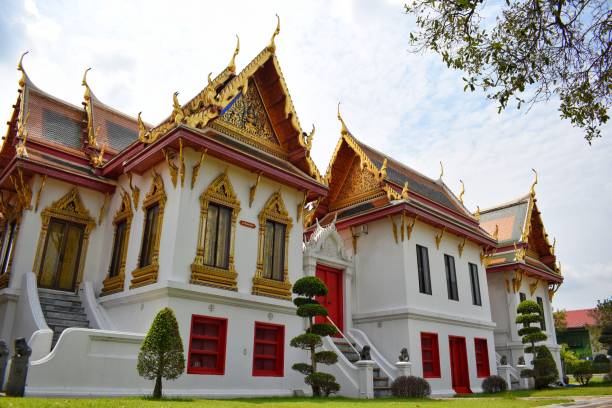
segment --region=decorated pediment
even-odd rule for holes
[[[373,194],[380,191],[379,182],[373,174],[361,165],[359,158],[354,156],[337,194],[333,199],[331,206],[334,209],[342,208]]]
[[[219,123],[233,131],[239,136],[266,145],[280,147],[279,141],[274,131],[255,81],[249,78],[247,89],[242,91],[226,108],[224,112],[218,120]]]

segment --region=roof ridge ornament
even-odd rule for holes
[[[341,123],[341,133],[343,136],[348,135],[350,135],[350,132],[349,132],[343,119],[340,112],[340,102],[338,102],[337,109],[337,117],[338,119]]]
[[[92,100],[92,93],[90,87],[87,82],[87,75],[91,68],[92,67],[88,67],[85,71],[83,75],[82,84],[85,88],[84,99],[83,105],[84,105],[87,117],[87,139],[88,145],[94,148],[98,148],[96,137],[96,133],[94,130]]]
[[[379,172],[379,176],[380,180],[384,180],[387,176],[387,171],[388,159],[385,157]]]
[[[461,191],[459,195],[459,200],[463,206],[464,203],[464,199],[463,199],[465,192],[465,188],[464,183],[460,178],[461,188],[462,186]]]
[[[23,67],[23,57],[29,53],[29,51],[24,51],[26,52],[23,52],[18,61],[17,70],[21,72],[23,74],[22,75],[19,81],[19,87],[23,89],[27,81],[27,76]]]
[[[235,49],[235,50],[227,67],[227,70],[232,73],[236,73],[236,68],[235,59],[238,54],[239,54],[240,48],[240,40],[238,35],[236,33],[237,43]]]
[[[537,172],[533,167],[532,170],[534,172],[535,176],[534,182],[532,184],[530,188],[530,193],[531,197],[535,197],[535,187],[538,183],[538,174]]]
[[[407,180],[404,184],[401,194],[401,198],[405,200],[408,200],[409,198],[409,183]]]
[[[442,180],[442,178],[444,174],[444,169],[442,161],[438,162],[440,163],[440,171],[439,180]]]
[[[142,112],[139,112],[137,116],[138,126],[139,130],[138,135],[139,140],[144,143],[148,143],[148,133],[149,131],[143,121],[141,116]]]
[[[182,107],[178,100],[178,96],[179,92],[177,90],[173,95],[173,104],[172,121],[177,124],[179,124],[183,122],[185,117]]]
[[[481,211],[480,213],[480,208],[481,207],[477,206],[477,209],[475,213],[474,214],[475,217],[477,221],[480,221]]]
[[[30,111],[28,111],[22,121],[21,112],[18,119],[17,126],[17,138],[20,140],[15,148],[18,156],[27,158],[28,156],[26,147],[26,143],[28,135],[27,124],[30,115]]]
[[[267,49],[270,53],[274,54],[276,50],[275,39],[275,38],[280,32],[280,19],[278,15],[279,14],[276,14],[277,20],[277,25],[275,30],[272,36],[269,44],[267,48]]]

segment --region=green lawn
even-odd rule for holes
[[[106,398],[102,399],[29,398],[0,398],[0,407],[4,408],[39,407],[51,408],[66,407],[119,408],[163,408],[167,407],[178,408],[257,408],[261,407],[278,408],[322,408],[326,407],[339,408],[349,408],[357,406],[383,408],[485,408],[493,407],[498,408],[518,408],[537,407],[560,402],[568,402],[566,399],[520,400],[507,397],[503,398],[459,399],[433,400],[401,400],[397,399],[357,400],[338,398],[325,399],[293,398],[275,398],[231,400],[175,400],[155,401],[141,398],[119,399]]]
[[[606,383],[601,382],[601,379],[596,379],[594,378],[588,386],[581,386],[562,388],[539,390],[523,390],[508,392],[500,394],[475,394],[466,397],[486,398],[495,397],[513,399],[511,398],[534,397],[557,397],[588,396],[603,396],[612,395],[612,385],[610,382]]]

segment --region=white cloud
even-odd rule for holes
[[[80,106],[83,90],[79,83],[85,67],[93,67],[88,80],[99,99],[133,116],[142,110],[144,119],[153,123],[166,117],[171,109],[171,94],[178,89],[181,101],[189,98],[205,85],[208,72],[218,73],[228,62],[235,45],[235,33],[241,36],[241,51],[237,64],[242,67],[266,45],[276,24],[275,13],[281,16],[281,33],[277,40],[277,53],[303,128],[308,130],[313,122],[317,127],[312,156],[323,172],[340,134],[335,112],[337,101],[342,101],[342,113],[351,131],[360,139],[430,176],[437,177],[439,159],[445,163],[445,182],[457,192],[460,178],[466,183],[466,202],[470,208],[490,206],[526,193],[532,180],[531,167],[539,169],[538,202],[548,232],[558,240],[557,251],[569,274],[555,306],[593,306],[597,295],[586,291],[571,295],[583,282],[580,271],[590,271],[595,264],[612,264],[608,235],[612,227],[612,160],[612,135],[608,126],[602,139],[588,147],[579,131],[559,119],[556,102],[537,107],[528,114],[510,110],[498,116],[495,104],[478,94],[463,93],[462,73],[449,71],[436,55],[408,53],[408,37],[411,19],[404,14],[403,2],[339,1],[272,1],[268,2],[228,1],[217,5],[196,1],[168,2],[154,1],[129,1],[37,3],[27,0],[22,10],[15,8],[12,19],[22,24],[10,39],[19,50],[30,50],[24,65],[38,87]],[[0,60],[0,110],[7,120],[16,97],[18,74],[15,69],[18,54]],[[599,279],[612,281],[609,267]]]

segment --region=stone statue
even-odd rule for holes
[[[27,373],[28,370],[29,358],[32,352],[31,348],[27,344],[25,338],[19,338],[15,340],[14,354],[11,361],[11,365],[8,379],[6,387],[6,395],[12,397],[22,397],[24,396]]]
[[[500,365],[507,365],[507,357],[504,355],[502,355],[500,361]]]
[[[408,362],[409,360],[409,356],[407,348],[402,348],[399,355],[398,360],[400,362]]]
[[[370,350],[370,346],[368,345],[364,345],[360,353],[360,360],[371,360]]]
[[[2,340],[0,340],[0,392],[2,389],[4,382],[6,366],[8,361],[9,356],[9,352],[7,344]]]

